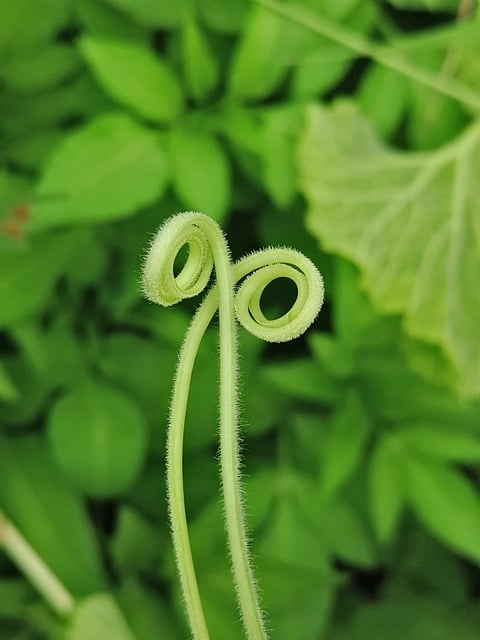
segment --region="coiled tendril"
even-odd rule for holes
[[[220,227],[209,217],[197,212],[184,212],[171,217],[157,232],[146,257],[143,273],[143,291],[147,298],[166,307],[199,293],[207,284],[214,266],[216,279],[191,322],[181,349],[174,383],[167,443],[167,488],[173,544],[191,629],[196,640],[207,640],[209,636],[198,589],[189,540],[183,489],[183,435],[188,396],[194,362],[203,336],[214,314],[219,311],[220,354],[220,461],[227,535],[238,602],[248,640],[259,640],[267,638],[249,558],[241,497],[237,427],[237,369],[235,312],[240,323],[253,334],[266,341],[281,342],[298,337],[310,326],[322,306],[324,294],[323,279],[313,263],[300,252],[286,248],[270,248],[250,254],[232,265],[227,244]],[[275,320],[267,319],[261,309],[261,298],[266,287],[277,278],[289,278],[297,286],[297,297],[290,310]],[[175,260],[184,245],[188,245],[188,257],[179,274],[175,275]],[[243,280],[235,295],[234,285]]]

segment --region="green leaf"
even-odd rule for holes
[[[464,432],[455,431],[437,424],[430,424],[420,423],[407,425],[398,431],[398,435],[407,447],[418,453],[437,457],[441,459],[464,463],[471,463],[480,461],[480,439],[473,434],[469,434]]]
[[[422,10],[439,11],[449,11],[454,12],[458,10],[458,4],[457,0],[389,0],[390,4],[401,9],[408,9],[422,11]]]
[[[185,631],[179,629],[170,602],[166,602],[160,595],[154,585],[149,586],[145,580],[145,584],[132,578],[122,583],[116,595],[126,619],[138,640],[164,640],[179,640],[185,635]]]
[[[82,601],[77,607],[66,636],[67,640],[92,640],[96,638],[104,640],[137,640],[127,623],[121,610],[117,603],[111,594],[107,593],[98,593]]]
[[[19,396],[18,390],[12,380],[8,372],[2,362],[0,362],[0,398],[4,401],[11,402],[17,400]]]
[[[161,344],[157,341],[148,340],[126,332],[113,332],[102,341],[102,351],[100,361],[100,366],[102,373],[118,386],[134,398],[156,425],[155,440],[159,440],[163,448],[168,411],[171,394],[171,381],[174,374],[178,346],[174,349]]]
[[[378,554],[374,542],[373,536],[362,516],[353,506],[346,501],[336,498],[327,509],[325,516],[325,524],[331,551],[336,556],[347,563],[366,568],[375,566],[378,562]]]
[[[236,97],[258,100],[270,94],[280,84],[288,69],[287,64],[287,56],[291,55],[288,45],[288,37],[291,30],[297,27],[290,22],[259,5],[251,7],[243,32],[242,38],[237,44],[230,71],[228,75],[230,93]]]
[[[352,58],[352,53],[343,46],[325,39],[314,47],[309,48],[301,57],[298,64],[292,70],[292,93],[300,98],[312,98],[324,93],[341,80],[343,74],[347,71]]]
[[[28,602],[31,598],[31,587],[26,581],[19,578],[11,578],[3,579],[0,580],[0,600],[2,604],[0,611],[0,620],[4,618],[19,618],[23,617]]]
[[[320,473],[322,490],[324,497],[330,497],[351,477],[362,458],[370,431],[370,425],[369,420],[361,401],[356,392],[351,392],[346,397],[330,421],[325,442]]]
[[[58,130],[53,128],[47,128],[41,131],[33,132],[24,136],[9,147],[8,154],[8,158],[14,163],[22,168],[31,171],[38,172],[42,168],[48,157],[58,145],[62,137],[62,133]]]
[[[165,0],[105,0],[108,4],[120,10],[124,11],[127,15],[140,23],[150,27],[171,28],[175,26],[179,21],[186,4],[185,0],[178,0],[174,2],[170,2]]]
[[[335,603],[335,579],[328,569],[323,571],[311,570],[277,562],[270,561],[260,558],[258,562],[261,601],[264,606],[268,616],[268,627],[271,632],[271,638],[277,640],[292,640],[296,638],[304,640],[317,640],[325,634],[328,630],[333,607]]]
[[[357,94],[358,103],[362,111],[375,126],[377,131],[383,139],[388,139],[397,129],[408,106],[408,95],[409,85],[406,78],[386,67],[374,63],[363,77],[361,86]]]
[[[296,105],[288,105],[283,108],[270,109],[263,115],[263,125],[261,136],[260,152],[263,166],[263,181],[264,187],[278,208],[285,208],[291,205],[297,193],[296,182],[296,171],[294,153],[301,122],[301,112]]]
[[[59,473],[42,440],[35,435],[12,440],[2,439],[0,443],[0,504],[3,510],[61,581],[76,595],[88,594],[103,588],[105,580],[95,539],[83,504],[78,494],[67,484]]]
[[[197,4],[199,13],[205,23],[211,30],[223,33],[234,33],[241,31],[250,6],[250,0],[233,0],[227,3],[222,0],[198,0]]]
[[[128,506],[123,506],[118,515],[118,520],[114,536],[111,542],[111,555],[115,563],[116,569],[123,574],[135,574],[148,569],[158,562],[161,551],[161,539],[155,527],[151,524],[135,510]]]
[[[310,358],[298,358],[287,362],[267,363],[262,367],[263,374],[269,383],[289,396],[317,402],[329,403],[338,399],[341,389],[337,383],[329,374]]]
[[[308,227],[321,241],[327,250],[346,256],[358,265],[362,273],[364,285],[382,312],[402,314],[406,330],[413,336],[441,345],[446,351],[457,369],[461,391],[468,396],[480,395],[480,307],[470,300],[480,278],[479,223],[479,184],[477,178],[480,161],[480,128],[477,122],[451,145],[430,153],[412,153],[391,151],[382,146],[352,105],[340,102],[330,111],[317,107],[310,108],[300,147],[301,187],[309,202]]]
[[[458,471],[433,459],[404,455],[400,458],[405,481],[405,488],[408,501],[419,519],[432,534],[456,552],[480,564],[480,497],[469,481]]]
[[[230,201],[231,182],[229,161],[221,145],[216,138],[203,130],[196,130],[181,128],[171,129],[169,140],[172,166],[173,186],[177,195],[184,203],[189,208],[203,212],[219,222],[226,216]]]
[[[141,116],[158,123],[170,122],[178,116],[182,107],[182,98],[181,91],[175,76],[166,62],[154,54],[152,50],[141,44],[125,41],[88,36],[84,36],[80,41],[80,50],[102,87],[116,100],[136,112]]]
[[[478,635],[478,616],[474,610],[464,605],[452,607],[443,600],[407,593],[393,599],[370,603],[366,603],[357,609],[353,616],[344,621],[328,635],[328,640],[393,640],[449,640],[456,637],[465,640],[475,640]]]
[[[0,52],[10,52],[29,48],[49,40],[54,33],[61,29],[62,25],[68,21],[68,2],[64,0],[20,0],[14,4],[0,2]]]
[[[9,87],[21,92],[34,92],[44,90],[54,86],[74,76],[81,67],[81,60],[73,48],[62,44],[50,44],[49,46],[34,49],[11,58],[3,68],[3,77]]]
[[[91,496],[104,498],[119,494],[127,489],[137,477],[143,464],[146,449],[147,429],[143,415],[135,403],[115,388],[91,380],[76,388],[57,400],[49,416],[48,435],[55,459],[61,469],[73,484],[86,493]]]
[[[354,356],[351,350],[346,347],[345,344],[336,339],[330,334],[319,332],[311,332],[308,337],[309,344],[314,356],[332,375],[332,376],[341,380],[349,377],[353,374],[354,366]]]
[[[130,16],[125,14],[103,2],[99,3],[98,0],[82,0],[82,3],[76,3],[74,7],[77,19],[82,27],[89,35],[95,34],[104,38],[119,38],[132,41],[149,42],[149,31],[132,20]],[[140,0],[136,5],[141,4]]]
[[[397,453],[394,439],[387,436],[379,440],[369,459],[368,476],[368,496],[371,518],[378,540],[384,543],[390,541],[396,529],[403,508],[404,500],[402,482],[399,465],[397,461]]]
[[[275,494],[268,518],[260,529],[258,536],[258,552],[263,559],[312,571],[325,572],[328,567],[328,548],[322,525],[315,516],[316,502],[318,503],[318,495],[315,483],[303,476],[294,474],[287,469],[278,473],[273,486]]]
[[[47,301],[57,278],[64,270],[67,263],[75,258],[78,247],[77,239],[70,233],[55,233],[41,234],[33,239],[31,247],[23,246],[18,252],[9,254],[5,253],[0,254],[0,271],[2,275],[0,279],[0,326],[6,326],[30,316],[41,309]]]
[[[214,90],[218,83],[219,77],[219,70],[216,58],[212,55],[207,38],[200,28],[197,22],[191,18],[187,18],[182,25],[181,38],[181,46],[183,61],[183,65],[187,86],[191,95],[197,100],[201,100],[206,97]]]
[[[167,160],[157,135],[134,121],[125,115],[112,113],[100,116],[85,126],[66,137],[50,158],[45,167],[37,189],[38,199],[33,212],[33,228],[37,229],[61,224],[93,222],[115,219],[134,214],[136,210],[157,200],[165,190],[167,181]]]

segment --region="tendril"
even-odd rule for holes
[[[176,560],[191,629],[196,640],[208,640],[209,634],[201,602],[189,540],[183,488],[183,438],[188,396],[194,363],[203,336],[215,312],[219,311],[220,355],[220,462],[227,537],[237,598],[248,640],[261,640],[267,637],[249,556],[240,481],[237,424],[237,367],[235,314],[242,325],[256,336],[267,341],[281,342],[296,338],[310,326],[322,306],[324,293],[323,280],[314,264],[299,252],[288,248],[271,248],[248,255],[232,265],[227,244],[219,226],[207,216],[192,211],[172,216],[158,231],[152,242],[144,264],[143,277],[143,291],[147,298],[164,306],[168,306],[199,293],[206,287],[214,267],[216,279],[192,320],[181,349],[174,383],[167,440],[167,486],[170,520]],[[290,310],[275,320],[267,319],[261,309],[261,298],[266,287],[277,278],[288,278],[296,284],[297,296]],[[175,276],[175,260],[185,244],[188,248],[188,255],[182,270]],[[244,278],[235,296],[234,286]]]

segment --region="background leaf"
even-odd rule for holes
[[[403,456],[401,464],[405,479],[408,500],[418,517],[433,534],[457,551],[476,561],[480,559],[480,499],[473,487],[461,473],[433,459]]]
[[[176,79],[166,62],[158,57],[144,45],[125,41],[88,37],[84,37],[80,42],[80,50],[103,88],[116,100],[137,112],[140,116],[159,123],[169,122],[179,115],[182,105],[182,95]]]
[[[33,222],[35,230],[56,225],[108,220],[132,215],[139,208],[156,200],[165,190],[167,178],[167,160],[159,139],[154,133],[123,114],[113,113],[98,118],[64,140],[51,156],[45,168],[37,190],[38,201],[34,207]]]
[[[404,154],[384,148],[352,105],[341,103],[330,111],[316,107],[310,109],[300,148],[301,184],[310,204],[308,223],[310,229],[330,251],[335,251],[353,260],[361,270],[365,286],[377,305],[385,312],[403,314],[407,331],[412,335],[443,346],[456,366],[462,391],[471,396],[480,393],[478,322],[469,301],[480,272],[479,252],[476,232],[478,219],[476,169],[479,160],[478,127],[473,126],[454,144],[428,154]]]
[[[178,196],[188,208],[205,212],[219,223],[226,215],[230,199],[230,169],[228,160],[222,147],[216,138],[205,131],[182,128],[175,128],[170,132],[169,141],[170,155],[173,172],[173,186]]]
[[[48,434],[54,456],[60,468],[65,474],[79,489],[92,496],[105,498],[122,492],[131,485],[141,469],[147,444],[147,428],[142,413],[134,403],[114,388],[94,381],[88,381],[58,400],[52,410],[48,427]]]
[[[84,506],[79,496],[63,479],[43,442],[35,435],[10,442],[4,437],[0,443],[0,503],[4,511],[57,576],[76,596],[92,593],[104,587],[105,578],[100,561],[98,546]]]

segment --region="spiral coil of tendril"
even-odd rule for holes
[[[236,337],[235,313],[239,322],[256,337],[273,342],[283,342],[299,336],[311,325],[323,304],[324,292],[323,279],[313,263],[298,251],[287,248],[269,248],[249,254],[232,265],[228,247],[221,229],[213,220],[201,213],[185,212],[169,218],[159,230],[153,240],[144,263],[143,292],[149,300],[167,306],[198,294],[206,287],[215,268],[216,279],[193,318],[181,349],[173,390],[167,446],[167,485],[172,534],[178,568],[191,628],[196,639],[207,640],[209,636],[198,589],[189,541],[183,491],[183,435],[188,395],[194,362],[202,338],[214,314],[219,311],[220,345],[220,459],[226,527],[238,602],[248,640],[263,640],[266,635],[249,558],[241,497],[237,430]],[[287,278],[295,284],[298,293],[291,308],[276,319],[267,319],[261,308],[262,296],[267,286],[277,278]],[[188,256],[179,273],[175,275],[175,260],[184,246],[188,246]],[[243,280],[235,293],[235,285]]]

